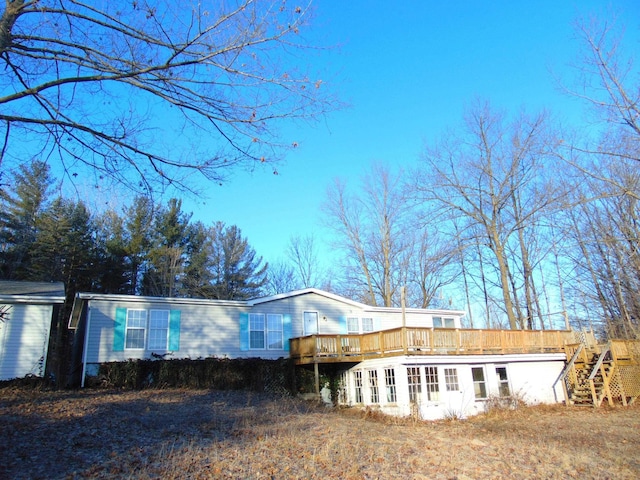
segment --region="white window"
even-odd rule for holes
[[[365,317],[366,318],[351,317],[347,317],[347,333],[351,334],[355,334],[371,332],[374,330],[373,318]]]
[[[249,316],[249,349],[283,349],[283,319],[282,315],[276,314],[267,314],[251,313]]]
[[[407,377],[409,393],[409,398],[411,403],[417,403],[420,401],[421,387],[421,382],[420,367],[407,367]]]
[[[265,314],[249,314],[249,327],[250,349],[265,349]]]
[[[446,389],[448,391],[459,391],[459,385],[458,380],[457,369],[453,368],[444,368],[445,379]]]
[[[347,320],[347,332],[350,334],[356,334],[360,333],[359,324],[359,319],[356,317],[348,317]]]
[[[145,345],[145,336],[147,320],[147,310],[139,310],[129,309],[127,312],[126,326],[125,343],[125,349],[144,349]]]
[[[431,402],[437,402],[439,399],[439,397],[438,369],[434,366],[426,366],[425,369],[425,384],[427,396],[427,400]]]
[[[484,371],[484,367],[472,367],[472,374],[474,386],[474,394],[476,399],[487,399],[487,392]]]
[[[362,318],[362,331],[365,332],[371,332],[374,330],[373,325],[373,319],[371,318]]]
[[[498,382],[499,390],[499,397],[510,397],[510,389],[507,375],[507,371],[506,367],[496,367],[496,373]]]
[[[433,327],[436,328],[455,328],[455,320],[452,318],[433,317]]]
[[[268,349],[283,349],[283,320],[282,315],[276,314],[268,314],[267,317],[267,343]]]
[[[379,401],[378,375],[377,370],[369,370],[368,373],[369,387],[370,395],[370,399],[371,403],[378,403]]]
[[[169,319],[169,310],[151,310],[149,314],[149,326],[148,349],[151,350],[166,350],[168,345]]]
[[[384,371],[385,376],[386,398],[387,403],[394,403],[397,401],[396,388],[395,376],[395,372],[394,368],[385,368]]]
[[[362,371],[354,371],[355,403],[363,403],[363,384]]]

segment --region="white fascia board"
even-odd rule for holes
[[[19,295],[0,295],[0,303],[7,304],[62,304],[65,300],[65,296],[41,296]]]
[[[438,316],[444,316],[448,315],[455,316],[464,316],[467,311],[457,310],[427,309],[419,308],[405,308],[405,313],[411,313],[428,314]],[[365,306],[365,311],[372,312],[380,312],[397,313],[402,312],[402,308],[398,307],[377,307]]]
[[[119,294],[107,294],[85,293],[77,293],[76,299],[91,301],[92,300],[134,303],[162,303],[172,305],[188,305],[223,306],[231,306],[244,307],[248,306],[247,301],[218,300],[214,299],[191,298],[171,297],[161,297],[143,296]]]

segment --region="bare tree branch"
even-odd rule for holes
[[[23,161],[53,144],[58,147],[50,152],[67,169],[83,166],[136,190],[176,186],[190,191],[194,185],[188,182],[194,172],[207,180],[222,181],[234,167],[276,163],[293,143],[278,139],[278,127],[286,120],[318,117],[337,105],[321,85],[298,68],[299,52],[307,48],[300,32],[306,27],[311,7],[289,7],[283,2],[263,0],[237,0],[229,2],[185,3],[116,0],[95,5],[76,0],[6,0],[0,19],[0,121],[5,127],[1,160]]]

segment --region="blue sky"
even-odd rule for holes
[[[337,46],[313,59],[312,67],[327,75],[322,77],[348,106],[313,125],[293,125],[282,132],[286,141],[298,141],[300,146],[289,154],[286,163],[278,167],[279,175],[273,175],[269,169],[252,173],[236,172],[230,182],[207,189],[209,196],[198,201],[185,199],[183,209],[194,212],[193,219],[209,224],[219,220],[238,226],[260,256],[271,262],[283,258],[290,236],[314,234],[319,241],[329,241],[330,235],[321,225],[321,209],[326,189],[335,177],[340,177],[355,185],[374,161],[393,166],[409,167],[415,164],[425,144],[439,137],[445,129],[460,124],[465,107],[476,98],[488,100],[494,107],[512,111],[522,108],[534,112],[544,108],[571,122],[579,122],[584,114],[581,103],[559,92],[554,74],[570,81],[572,74],[568,67],[575,59],[579,47],[574,38],[573,23],[578,16],[606,18],[615,10],[624,22],[637,45],[640,4],[637,0],[616,2],[613,8],[600,1],[545,1],[525,2],[503,1],[332,1],[316,1],[313,23],[307,34],[317,43]]]

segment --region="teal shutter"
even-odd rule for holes
[[[168,349],[174,351],[179,350],[180,346],[180,338],[181,316],[181,310],[171,310],[169,317],[169,334]]]
[[[347,317],[345,316],[340,316],[339,319],[339,333],[342,334],[348,334]]]
[[[381,320],[378,318],[374,318],[373,321],[373,325],[374,331],[380,331],[381,329]]]
[[[249,317],[248,313],[241,313],[239,321],[240,339],[240,351],[249,351]]]
[[[292,336],[292,320],[290,314],[283,314],[283,334],[284,350],[289,352],[290,348],[289,340]]]
[[[126,308],[116,308],[114,327],[113,344],[113,351],[124,351],[125,343],[126,322],[127,310]]]

